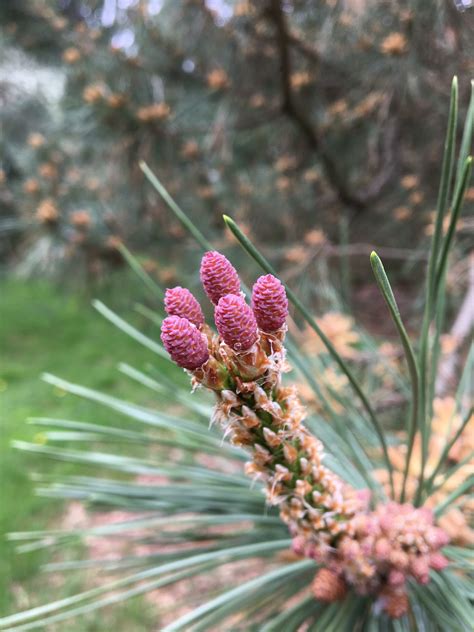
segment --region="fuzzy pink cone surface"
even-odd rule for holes
[[[389,559],[392,551],[392,547],[389,541],[385,538],[381,538],[375,542],[374,550],[377,561],[383,561]]]
[[[285,322],[288,315],[288,302],[284,287],[280,281],[273,275],[269,274],[260,277],[253,286],[252,297],[252,307],[259,327],[262,331],[269,332],[276,331],[282,327]]]
[[[420,557],[413,560],[410,565],[410,570],[416,581],[421,584],[426,584],[429,580],[429,566],[427,561],[424,557]]]
[[[202,366],[209,359],[209,353],[207,345],[207,339],[188,319],[173,315],[168,317],[163,320],[161,330],[161,339],[165,348],[175,363],[181,367],[189,370],[193,370]]]
[[[204,324],[204,316],[200,304],[194,296],[188,289],[178,286],[167,290],[166,291],[164,301],[167,314],[170,316],[174,315],[188,320],[199,328]]]
[[[205,292],[213,304],[217,305],[220,298],[228,294],[240,295],[240,281],[237,273],[235,269],[225,256],[216,251],[210,251],[205,253],[201,261],[200,276]]]
[[[450,538],[446,532],[442,529],[438,527],[434,527],[430,535],[430,544],[436,548],[440,548],[445,546],[450,542]]]
[[[388,579],[388,584],[392,586],[402,586],[405,582],[406,578],[405,574],[398,570],[394,569],[393,569],[389,572]]]
[[[448,566],[449,560],[442,554],[438,552],[430,554],[430,559],[429,563],[430,567],[437,571],[442,570]]]
[[[301,536],[298,536],[293,539],[292,544],[292,548],[295,554],[301,556],[305,556],[306,542],[305,538]]]
[[[241,295],[228,294],[220,299],[215,311],[215,322],[219,333],[225,343],[235,351],[239,352],[249,350],[258,338],[257,325],[253,311]]]

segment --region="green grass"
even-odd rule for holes
[[[75,471],[75,466],[36,459],[10,448],[12,439],[39,440],[39,429],[25,421],[32,416],[44,416],[91,421],[112,421],[112,415],[90,403],[66,394],[41,381],[40,376],[43,370],[125,398],[137,399],[140,389],[115,369],[120,359],[140,368],[154,359],[152,354],[117,330],[94,310],[85,296],[76,296],[42,281],[10,281],[2,282],[0,289],[0,502],[0,615],[31,605],[28,596],[35,593],[35,602],[58,596],[38,572],[44,553],[17,554],[4,535],[10,531],[35,529],[53,525],[60,519],[62,508],[58,502],[35,496],[34,487],[29,474],[36,469],[56,474]],[[102,615],[101,625],[95,618],[78,622],[78,632],[104,630],[104,615],[107,619],[107,629],[132,630],[150,629],[146,623],[151,615],[150,609],[136,600]],[[109,289],[105,299],[110,305],[131,304],[130,298]],[[68,592],[77,587],[72,577],[60,590]],[[158,332],[148,332],[156,337]]]

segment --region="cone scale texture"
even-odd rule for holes
[[[205,292],[213,304],[217,305],[220,298],[228,294],[240,294],[240,281],[237,273],[235,269],[225,256],[216,251],[209,251],[203,257],[201,263],[200,276]]]
[[[228,294],[220,299],[215,311],[215,321],[217,329],[224,342],[235,351],[245,351],[251,348],[258,338],[257,323],[253,311],[247,304],[241,295]]]
[[[178,286],[167,290],[166,290],[164,302],[166,311],[169,316],[176,316],[187,319],[197,327],[200,328],[204,323],[204,316],[200,305],[198,301],[188,289]]]
[[[272,275],[268,274],[259,278],[253,287],[252,296],[252,306],[259,328],[265,332],[273,332],[278,330],[285,324],[288,313],[288,302],[284,287],[280,281]]]
[[[190,370],[194,370],[202,366],[209,359],[209,354],[206,337],[189,321],[185,318],[173,315],[164,319],[161,330],[161,339],[165,348],[175,363],[181,367]]]

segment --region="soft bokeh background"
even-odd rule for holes
[[[321,314],[329,307],[327,287],[336,293],[340,305],[374,334],[392,334],[369,274],[368,255],[374,246],[388,264],[408,323],[416,313],[420,274],[432,228],[451,77],[459,75],[461,116],[465,114],[474,66],[474,11],[464,10],[470,2],[410,0],[287,0],[3,0],[0,4],[0,78],[1,124],[0,187],[1,339],[0,532],[61,524],[66,516],[57,503],[36,498],[27,472],[35,463],[9,448],[12,438],[42,440],[37,430],[25,422],[30,415],[69,416],[88,412],[87,406],[40,382],[43,369],[126,398],[137,390],[112,369],[121,358],[138,365],[149,361],[148,354],[115,331],[90,308],[90,297],[99,296],[118,309],[129,307],[143,295],[123,261],[121,243],[132,251],[163,287],[179,282],[195,285],[198,254],[187,235],[145,179],[138,162],[145,161],[208,237],[239,261],[246,261],[223,228],[222,213],[232,215],[273,261],[284,278]],[[43,555],[35,552],[17,556],[3,537],[0,541],[0,612],[29,606],[29,595],[40,590],[46,598],[58,592],[53,579],[47,582],[36,574]],[[452,314],[463,300],[470,282],[474,192],[470,187],[447,282]],[[77,630],[149,630],[150,605],[134,601],[100,619],[77,624]],[[54,466],[59,471],[72,470],[67,463]]]

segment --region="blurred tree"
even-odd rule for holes
[[[283,253],[289,262],[302,263],[309,248],[337,238],[340,218],[350,218],[352,239],[375,239],[392,245],[417,243],[421,233],[405,220],[419,216],[419,228],[431,220],[426,212],[434,208],[439,154],[442,147],[447,96],[451,75],[474,76],[474,13],[457,11],[452,1],[394,0],[293,0],[75,0],[18,2],[6,0],[0,8],[4,40],[65,74],[65,87],[56,116],[25,135],[26,150],[15,160],[19,175],[11,182],[22,217],[49,239],[57,254],[75,262],[80,255],[90,271],[100,270],[105,262],[116,261],[115,247],[120,239],[149,251],[158,247],[165,253],[168,237],[181,238],[180,226],[174,224],[143,177],[137,162],[144,159],[198,223],[217,230],[222,212],[230,213],[265,242],[302,242]]]

